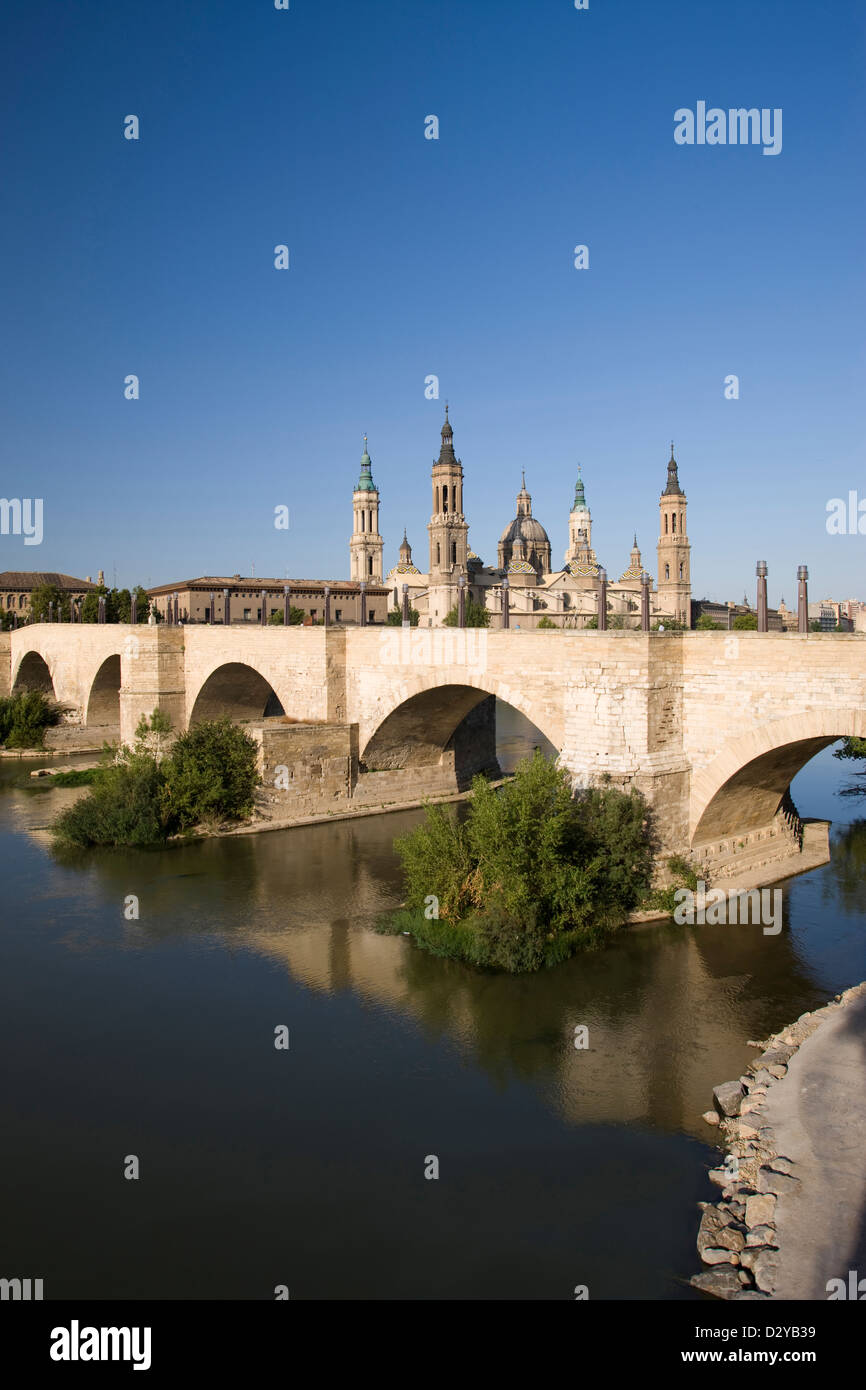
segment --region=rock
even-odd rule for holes
[[[779,1269],[778,1251],[768,1248],[759,1251],[758,1258],[752,1266],[752,1271],[755,1283],[758,1289],[771,1293],[777,1281]]]
[[[774,1079],[766,1068],[760,1068],[755,1074],[756,1089],[763,1087],[766,1094],[766,1089]]]
[[[737,1263],[738,1257],[736,1253],[728,1249],[716,1247],[706,1247],[701,1253],[701,1259],[703,1263],[712,1266],[722,1264],[733,1264]]]
[[[782,1079],[787,1074],[787,1066],[781,1064],[777,1065],[771,1065],[768,1069],[771,1075],[778,1080]]]
[[[772,1193],[779,1195],[785,1192],[794,1190],[800,1186],[799,1179],[781,1172],[775,1172],[772,1168],[763,1167],[759,1170],[757,1187],[760,1193]]]
[[[745,1215],[745,1202],[740,1200],[734,1199],[727,1204],[726,1208],[734,1218],[741,1221]]]
[[[714,1111],[708,1111],[701,1114],[704,1121],[713,1126],[718,1126],[720,1122],[718,1114]]]
[[[750,1274],[745,1270],[739,1270],[737,1275],[742,1285],[747,1285],[750,1283]]]
[[[739,1115],[740,1105],[744,1095],[744,1090],[739,1080],[720,1084],[714,1088],[713,1094],[717,1109],[722,1115],[729,1116]]]
[[[790,1174],[793,1170],[795,1165],[786,1155],[777,1155],[766,1165],[779,1172]]]
[[[740,1292],[732,1296],[736,1301],[747,1300],[765,1300],[769,1298],[768,1294],[757,1290],[749,1289]]]
[[[709,1180],[716,1185],[724,1189],[730,1181],[730,1174],[727,1169],[723,1168],[710,1169],[707,1175]]]
[[[707,1250],[728,1251],[741,1251],[746,1244],[744,1235],[733,1227],[734,1219],[730,1213],[709,1207],[704,1213],[700,1225],[697,1238],[697,1248],[703,1259]],[[706,1261],[710,1263],[719,1263],[714,1259]]]
[[[759,1135],[759,1130],[741,1120],[739,1127],[739,1137],[744,1140],[757,1140]]]
[[[776,1196],[769,1194],[749,1196],[746,1201],[745,1224],[751,1229],[760,1226],[773,1224],[776,1202]]]
[[[741,1288],[740,1282],[736,1270],[729,1268],[717,1268],[692,1277],[690,1284],[702,1291],[723,1299],[728,1299],[739,1293]]]
[[[774,1044],[771,1048],[767,1049],[757,1060],[757,1066],[771,1067],[774,1064],[786,1064],[796,1049],[793,1045],[789,1046],[778,1044]]]
[[[767,1225],[764,1225],[755,1227],[749,1231],[746,1237],[746,1247],[766,1246],[774,1248],[778,1248],[775,1240],[776,1232],[774,1227]],[[740,1263],[746,1263],[742,1259]]]

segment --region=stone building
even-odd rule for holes
[[[357,583],[361,581],[377,584],[382,583],[384,541],[379,532],[379,493],[372,478],[371,461],[367,447],[367,437],[365,434],[360,476],[353,495],[354,528],[350,544],[350,579]]]
[[[580,471],[568,520],[568,544],[562,569],[553,570],[550,535],[534,513],[524,471],[513,518],[500,534],[496,566],[487,566],[469,546],[468,525],[464,508],[464,469],[456,453],[447,405],[440,452],[432,467],[432,515],[428,525],[429,561],[426,573],[415,566],[405,530],[398,564],[389,571],[384,581],[391,591],[391,606],[400,606],[404,584],[423,625],[438,626],[457,603],[461,578],[467,595],[490,610],[492,626],[501,625],[504,581],[507,585],[510,623],[532,629],[546,620],[545,626],[583,627],[597,623],[601,582],[606,581],[608,620],[613,626],[639,627],[640,621],[643,562],[635,534],[628,563],[618,579],[606,574],[592,544],[592,517]],[[690,553],[686,520],[686,503],[672,446],[665,487],[659,500],[658,583],[649,580],[651,621],[673,621],[689,627],[691,606]]]
[[[178,620],[182,622],[223,624],[227,597],[230,625],[261,624],[263,606],[266,622],[274,612],[284,613],[287,588],[291,607],[304,611],[306,623],[316,624],[324,621],[326,599],[330,604],[330,622],[334,624],[357,624],[361,616],[361,588],[358,582],[265,579],[236,576],[209,576],[158,586],[147,591],[158,620],[167,620],[177,598]],[[373,625],[385,623],[390,590],[378,584],[366,584],[366,620]]]
[[[99,572],[97,584],[93,583],[89,577],[82,579],[56,572],[31,572],[5,571],[0,574],[0,610],[14,613],[19,624],[29,620],[31,596],[34,590],[47,585],[60,589],[64,595],[72,599],[82,598],[103,583],[103,574]]]

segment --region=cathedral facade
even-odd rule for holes
[[[447,405],[440,450],[431,472],[432,508],[428,527],[428,555],[426,572],[416,566],[405,529],[397,564],[383,577],[383,539],[379,532],[379,492],[372,480],[372,465],[365,441],[359,480],[353,495],[354,530],[350,542],[351,578],[390,587],[392,607],[401,607],[404,585],[422,626],[440,626],[457,603],[460,589],[490,612],[490,627],[502,626],[506,600],[510,627],[530,629],[541,627],[581,628],[597,626],[602,585],[606,583],[608,627],[640,628],[641,592],[645,570],[636,535],[627,564],[618,579],[606,572],[592,544],[592,518],[580,470],[568,519],[568,543],[562,567],[554,569],[549,534],[533,513],[524,473],[516,500],[516,514],[500,534],[495,566],[487,566],[468,544],[469,527],[464,510],[464,474],[461,460],[456,456]],[[665,487],[660,496],[656,579],[648,576],[651,622],[687,627],[690,623],[691,589],[685,494],[681,488],[672,444]]]

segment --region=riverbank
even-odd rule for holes
[[[709,1172],[710,1180],[723,1189],[719,1203],[705,1203],[696,1244],[706,1271],[690,1279],[696,1289],[726,1299],[819,1299],[851,1297],[848,1275],[854,1270],[855,1295],[859,1269],[866,1275],[864,1216],[866,1194],[866,985],[863,981],[758,1045],[764,1049],[740,1078],[714,1088],[715,1110],[704,1117],[720,1127],[727,1152],[724,1165]]]

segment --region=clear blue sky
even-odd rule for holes
[[[525,469],[534,506],[561,564],[578,460],[582,463],[598,555],[615,578],[627,564],[633,529],[654,574],[659,504],[672,437],[688,499],[694,594],[738,598],[753,591],[755,559],[769,560],[771,601],[794,601],[796,564],[810,563],[813,596],[866,596],[863,536],[827,536],[825,503],[855,488],[865,499],[863,374],[864,80],[866,9],[854,0],[596,1],[579,13],[570,0],[293,0],[287,12],[264,0],[149,0],[143,5],[9,0],[1,33],[5,213],[0,230],[7,349],[0,379],[5,456],[4,495],[44,498],[45,539],[39,548],[0,536],[0,568],[52,569],[154,584],[211,572],[345,578],[362,433],[368,432],[389,568],[406,524],[420,568],[426,568],[430,475],[447,395],[463,467],[471,546],[490,564]],[[783,108],[783,150],[675,145],[673,111],[697,104]],[[133,112],[142,122],[139,142],[123,139],[123,118]],[[141,400],[123,399],[126,374],[141,377]],[[290,270],[273,269],[275,244],[290,246]],[[289,532],[274,530],[273,508],[290,505]],[[590,246],[590,269],[573,269],[575,244]],[[740,376],[740,400],[724,400],[726,374]],[[441,400],[424,399],[426,375],[439,375]],[[424,139],[426,115],[440,117],[440,140]]]

